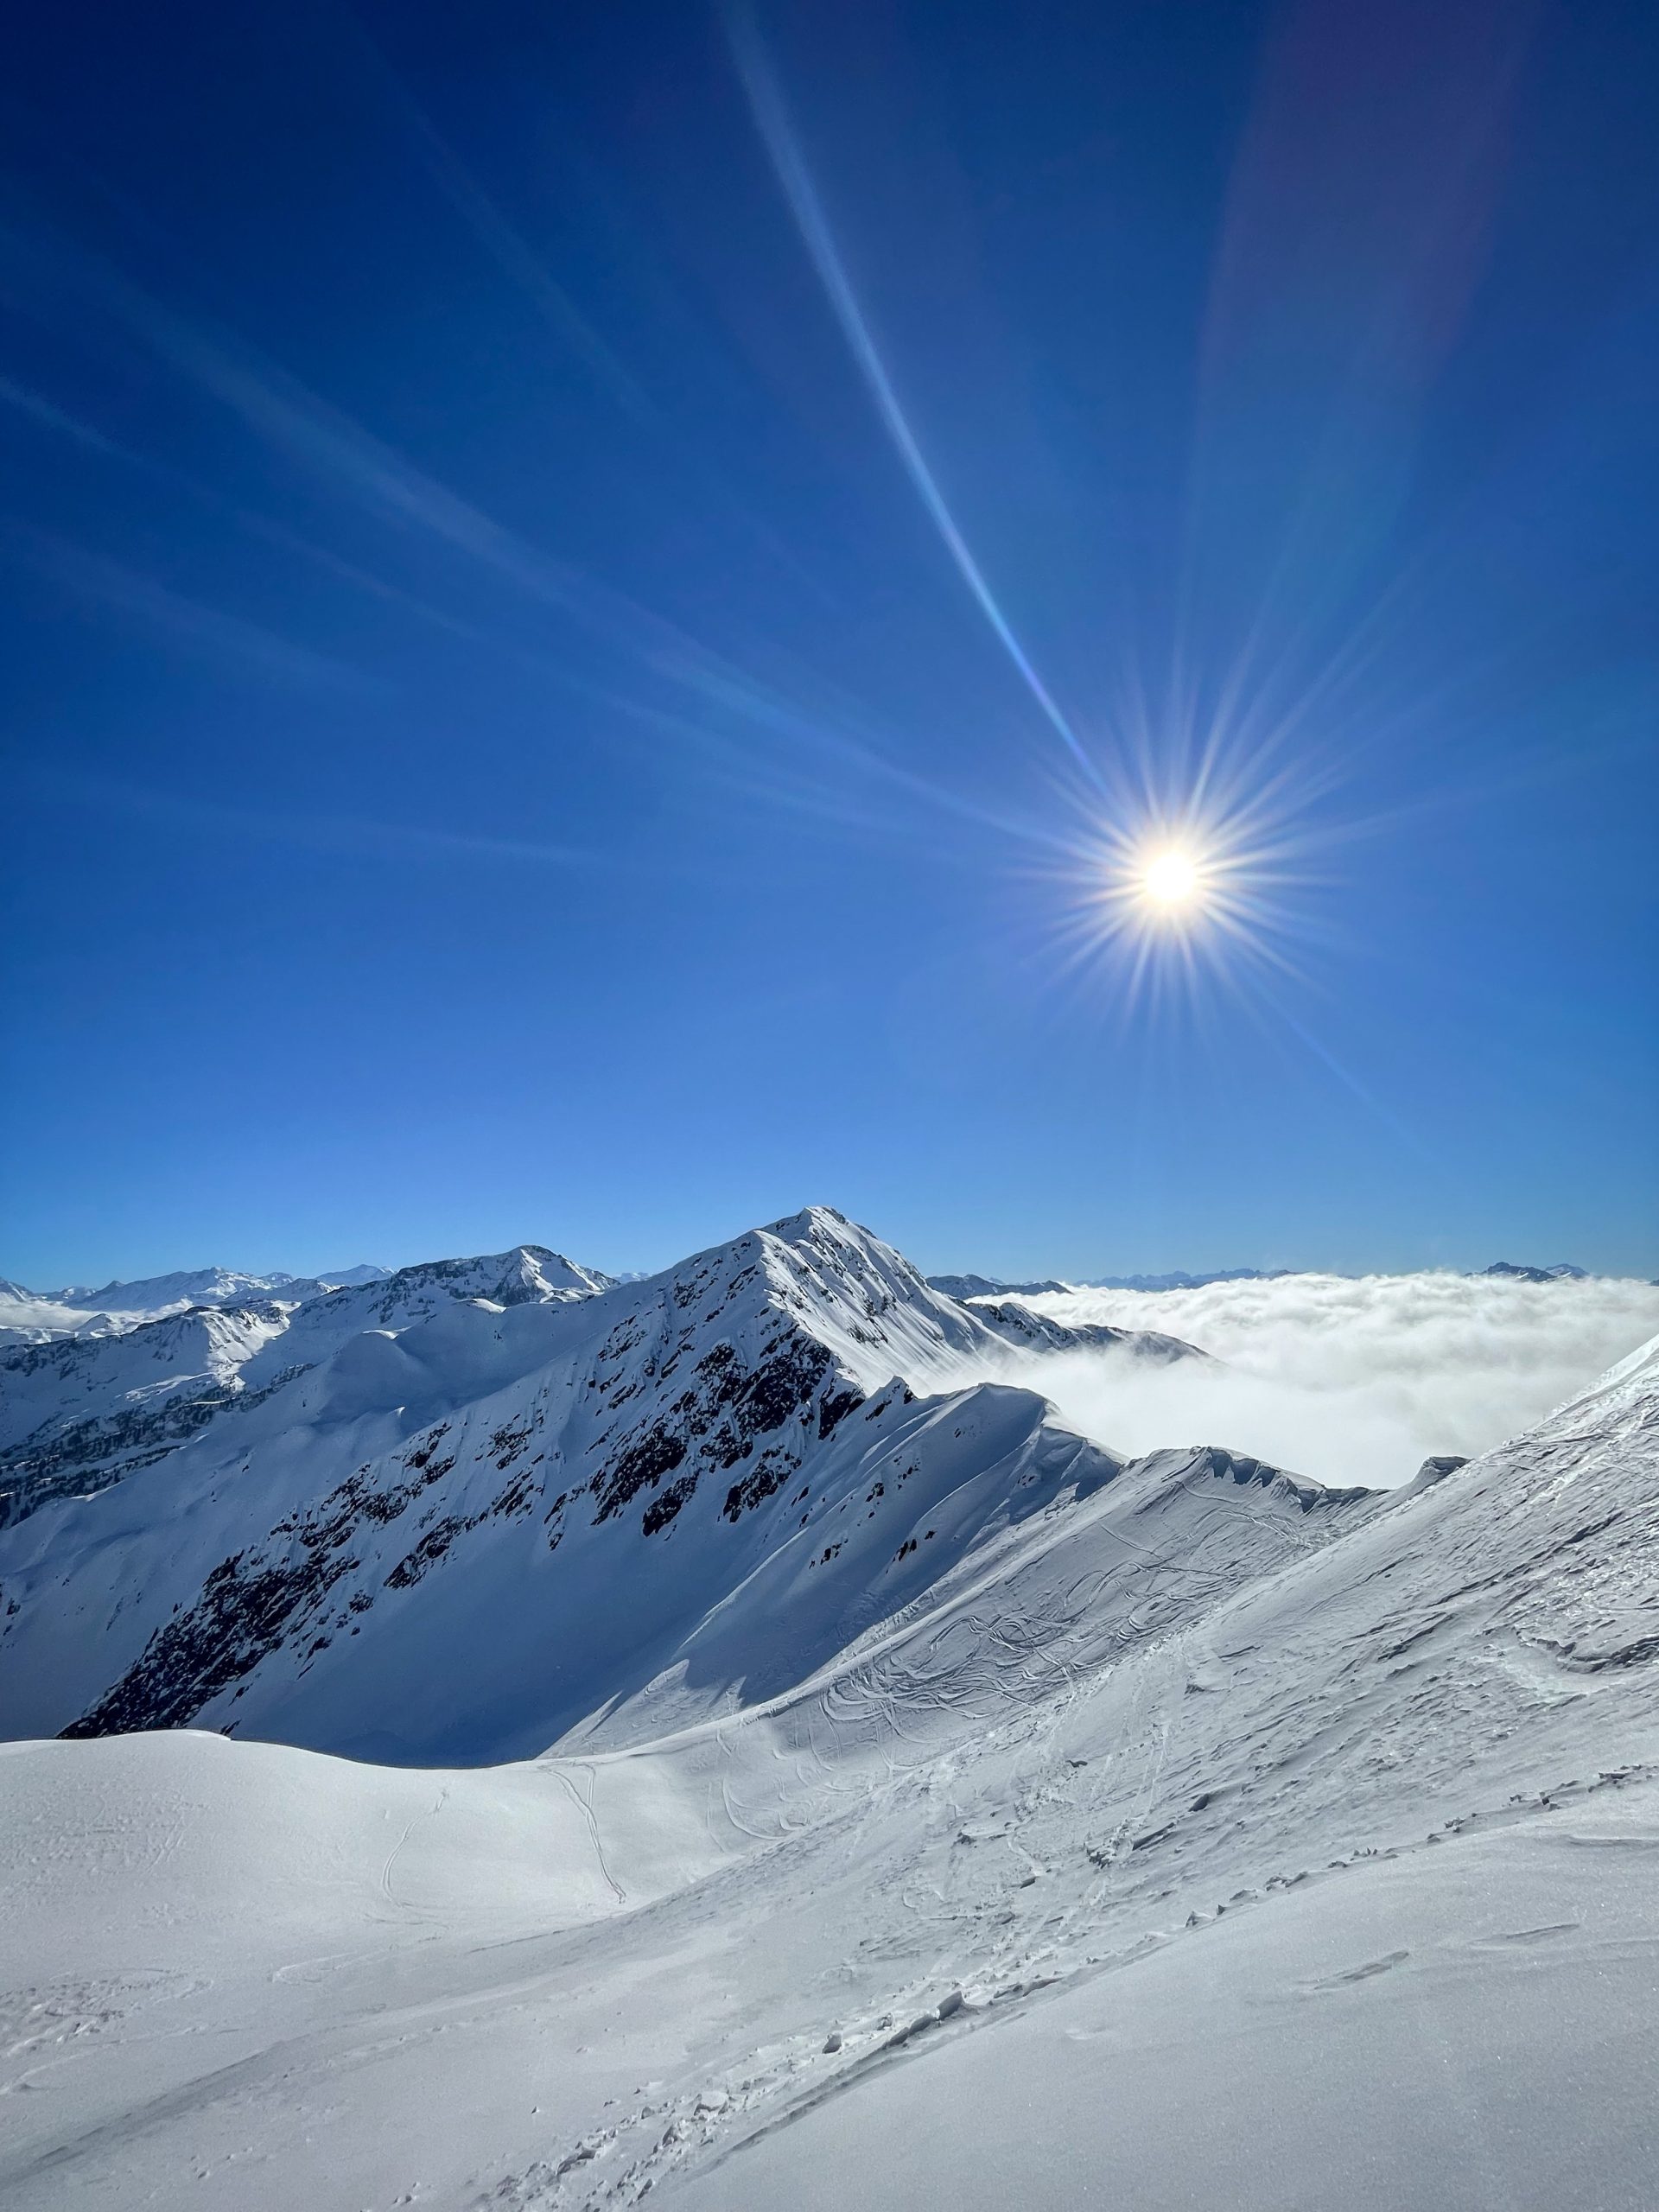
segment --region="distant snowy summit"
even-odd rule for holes
[[[365,1263],[340,1271],[323,1271],[311,1278],[281,1271],[262,1275],[217,1267],[178,1272],[130,1281],[114,1281],[97,1288],[79,1285],[48,1293],[29,1294],[70,1309],[109,1310],[156,1315],[192,1306],[228,1304],[262,1295],[308,1296],[321,1289],[353,1286],[385,1278],[390,1270]]]
[[[124,1334],[151,1321],[202,1309],[249,1308],[276,1302],[291,1308],[342,1289],[361,1290],[374,1284],[433,1277],[435,1270],[458,1268],[510,1271],[514,1255],[502,1254],[490,1259],[429,1262],[396,1271],[367,1262],[304,1278],[281,1272],[261,1275],[214,1267],[132,1281],[36,1292],[0,1278],[0,1346],[41,1344],[67,1337],[93,1338]],[[566,1292],[607,1287],[612,1278],[580,1268],[544,1247],[525,1245],[514,1252],[530,1255],[533,1272],[523,1277],[527,1294],[535,1294],[538,1281]]]
[[[1562,1281],[1580,1281],[1587,1279],[1588,1270],[1571,1263],[1560,1262],[1545,1268],[1500,1260],[1481,1271],[1484,1276],[1510,1279],[1540,1284]]]
[[[419,1263],[394,1272],[359,1270],[357,1283],[238,1276],[216,1268],[113,1288],[147,1291],[159,1299],[156,1313],[129,1308],[98,1317],[101,1325],[15,1333],[10,1344],[0,1339],[0,1528],[59,1496],[95,1492],[160,1459],[230,1408],[246,1412],[367,1332],[396,1334],[459,1303],[475,1302],[493,1310],[590,1297],[610,1287],[610,1278],[542,1246],[525,1244],[503,1253]],[[219,1294],[181,1304],[171,1294],[180,1283]]]
[[[128,1281],[114,1281],[98,1287],[76,1284],[51,1291],[35,1291],[0,1278],[0,1344],[46,1342],[61,1337],[120,1334],[149,1321],[197,1308],[229,1306],[278,1299],[293,1304],[329,1290],[386,1279],[389,1270],[372,1265],[361,1265],[303,1279],[282,1272],[262,1275],[215,1267]]]
[[[1021,1296],[1065,1291],[1071,1286],[1056,1280],[1010,1282],[975,1274],[930,1275],[925,1279],[930,1287],[959,1301],[1014,1295]]]

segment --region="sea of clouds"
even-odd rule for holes
[[[1070,1426],[1131,1454],[1171,1445],[1222,1444],[1330,1484],[1401,1484],[1433,1453],[1478,1454],[1527,1427],[1586,1387],[1611,1365],[1659,1332],[1659,1287],[1636,1281],[1592,1278],[1542,1284],[1435,1273],[1355,1279],[1306,1274],[1160,1293],[1083,1289],[1034,1295],[1026,1302],[1065,1323],[1100,1322],[1181,1337],[1226,1363],[1217,1370],[1190,1361],[1160,1368],[1116,1354],[1015,1355],[996,1379],[1020,1382],[1049,1397]]]

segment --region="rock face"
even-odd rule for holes
[[[11,1732],[92,1734],[193,1723],[385,1758],[479,1759],[536,1751],[604,1707],[697,1714],[746,1682],[775,1682],[902,1605],[996,1529],[1111,1478],[1121,1463],[1054,1425],[1040,1397],[978,1381],[919,1397],[902,1377],[982,1371],[1009,1338],[1052,1349],[1136,1346],[1128,1332],[1071,1332],[1018,1309],[984,1316],[932,1291],[898,1254],[828,1209],[812,1209],[639,1283],[593,1291],[569,1282],[532,1247],[486,1262],[447,1262],[301,1305],[186,1316],[155,1328],[190,1332],[209,1379],[143,1413],[130,1408],[58,1434],[80,1486],[94,1440],[110,1481],[101,1496],[63,1498],[61,1473],[33,1462],[31,1512],[0,1540],[0,1673]],[[706,1624],[764,1567],[772,1590],[784,1554],[799,1587],[742,1650]],[[51,1351],[69,1390],[85,1363],[140,1357],[149,1331]],[[1154,1338],[1145,1357],[1184,1357],[1191,1348]]]

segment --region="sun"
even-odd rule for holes
[[[1098,812],[1057,872],[1072,891],[1065,924],[1069,968],[1096,969],[1124,1008],[1180,998],[1196,1007],[1214,983],[1230,991],[1266,991],[1273,980],[1300,973],[1282,941],[1287,934],[1281,887],[1306,880],[1294,868],[1301,849],[1262,809],[1126,785],[1109,809]]]
[[[1173,912],[1191,907],[1198,897],[1201,887],[1200,869],[1190,855],[1178,849],[1166,849],[1152,855],[1141,867],[1140,887],[1145,899],[1156,907]]]

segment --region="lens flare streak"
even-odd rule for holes
[[[728,24],[734,58],[759,130],[824,292],[902,462],[957,569],[1042,713],[1093,784],[1100,785],[1098,769],[1035,669],[991,590],[942,493],[901,406],[850,280],[797,140],[779,89],[751,22],[734,11]]]

